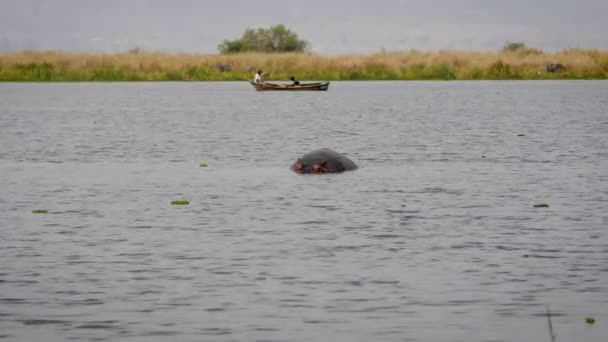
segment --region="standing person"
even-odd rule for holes
[[[257,83],[263,83],[262,75],[262,71],[260,70],[258,70],[254,77],[254,82]]]

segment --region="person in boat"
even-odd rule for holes
[[[262,71],[260,70],[258,70],[254,77],[254,82],[257,83],[263,83]]]
[[[292,85],[293,86],[300,85],[300,82],[293,77],[295,76],[291,76],[290,80],[293,82]]]

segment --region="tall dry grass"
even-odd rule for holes
[[[574,49],[551,53],[543,53],[539,51],[488,52],[445,50],[430,52],[426,51],[384,52],[373,54],[350,54],[330,56],[310,54],[277,54],[251,53],[231,55],[148,52],[129,52],[109,54],[71,53],[52,51],[27,51],[0,54],[0,81],[92,81],[97,80],[118,81],[141,80],[242,80],[251,79],[256,69],[263,69],[269,80],[284,80],[293,75],[302,80],[375,80],[454,79],[542,79],[549,78],[590,79],[608,79],[608,51]],[[558,62],[565,66],[565,71],[553,73],[546,72],[546,64]],[[222,69],[222,65],[229,65],[231,70]]]

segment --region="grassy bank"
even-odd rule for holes
[[[608,79],[608,51],[572,49],[554,53],[543,53],[538,51],[490,52],[450,51],[426,52],[417,51],[387,52],[365,55],[346,55],[326,56],[310,54],[269,54],[251,53],[234,55],[174,54],[155,52],[131,52],[108,54],[69,53],[50,51],[39,52],[31,51],[0,54],[0,81],[227,81],[251,79],[256,69],[263,69],[265,73],[270,73],[267,80],[287,80],[291,74],[302,80],[434,80],[511,79]],[[548,73],[545,66],[556,61],[563,65],[566,70]]]

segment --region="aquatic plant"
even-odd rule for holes
[[[189,201],[185,200],[175,200],[171,201],[171,204],[174,205],[188,205],[189,203]]]
[[[550,341],[553,342],[556,340],[556,335],[554,331],[552,322],[551,317],[551,313],[549,305],[546,305],[546,314],[547,318],[548,330],[550,338]]]
[[[33,212],[31,213],[43,214],[47,214],[49,211],[45,209],[36,209],[31,211]]]

